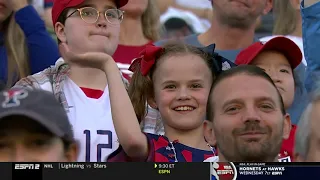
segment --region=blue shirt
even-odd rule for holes
[[[303,39],[305,58],[308,65],[307,70],[305,82],[305,86],[309,93],[311,93],[315,90],[320,88],[320,53],[319,49],[320,43],[320,4],[319,2],[310,6],[311,7],[304,8],[304,1],[302,1],[301,6],[301,13],[303,22],[302,25]]]
[[[56,60],[60,57],[57,45],[47,31],[44,23],[34,8],[30,5],[21,9],[15,13],[15,19],[17,23],[25,34],[28,49],[29,57],[29,66],[32,74],[39,72],[52,65],[54,65]],[[3,43],[1,41],[4,42],[4,38],[2,32],[0,34],[0,81],[7,83],[8,65],[7,53]]]

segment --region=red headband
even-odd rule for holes
[[[132,63],[129,68],[130,71],[135,72],[137,68],[140,68],[140,71],[143,76],[146,76],[150,70],[151,68],[155,63],[156,56],[157,56],[162,52],[163,48],[152,45],[146,45],[145,49],[139,54],[141,56],[138,58],[134,59]]]

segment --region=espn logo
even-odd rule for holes
[[[15,169],[40,169],[40,164],[15,164]]]

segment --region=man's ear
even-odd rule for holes
[[[216,146],[216,139],[213,131],[213,127],[212,125],[213,123],[207,120],[205,120],[203,125],[204,129],[204,133],[205,139],[209,145],[214,146]]]
[[[290,135],[290,132],[292,127],[290,115],[287,113],[284,115],[283,128],[283,139],[288,139]]]
[[[79,154],[80,146],[80,145],[78,141],[75,141],[75,142],[71,144],[68,148],[68,149],[65,150],[65,157],[67,162],[76,162]]]
[[[263,15],[265,15],[269,13],[273,6],[273,0],[267,0],[265,7],[263,11]]]
[[[62,23],[58,22],[57,22],[54,27],[55,32],[57,37],[61,42],[66,43],[67,39],[65,33],[65,27]]]
[[[155,98],[148,98],[147,101],[148,105],[154,109],[158,109],[157,105],[154,99]]]

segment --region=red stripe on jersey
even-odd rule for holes
[[[205,160],[209,158],[214,156],[214,154],[204,154],[204,158]],[[216,152],[215,151],[215,153],[216,153]]]
[[[192,157],[192,152],[191,152],[187,150],[184,150],[181,152],[184,157],[187,163],[188,162],[193,162]]]
[[[80,87],[83,92],[84,92],[87,97],[95,99],[98,99],[103,95],[104,91],[93,89],[88,88]]]

